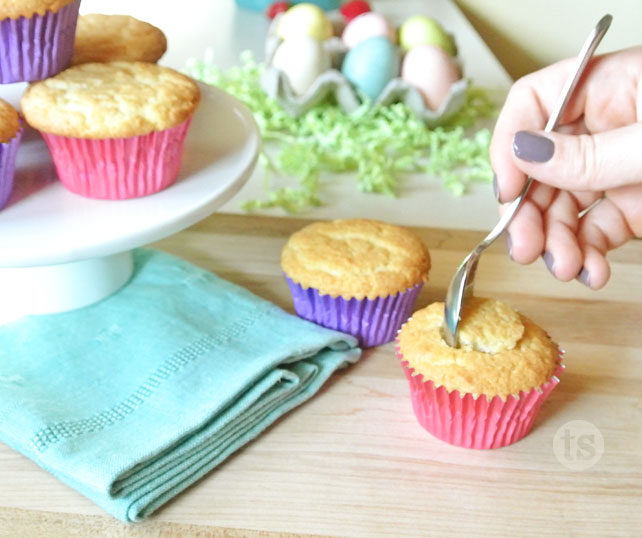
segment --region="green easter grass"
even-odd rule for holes
[[[492,117],[496,107],[483,89],[473,86],[468,91],[466,103],[458,113],[445,124],[436,128],[429,128],[402,103],[373,107],[366,103],[352,114],[344,113],[328,99],[298,118],[291,117],[276,101],[265,94],[259,85],[263,64],[257,63],[250,52],[242,53],[240,65],[225,71],[214,65],[212,51],[207,51],[203,60],[189,59],[185,72],[200,81],[217,86],[245,103],[253,113],[264,142],[258,161],[264,170],[265,199],[246,201],[242,207],[247,211],[278,206],[291,214],[322,204],[323,174],[353,172],[356,176],[356,188],[364,192],[398,196],[405,174],[418,173],[441,178],[444,186],[456,196],[461,196],[472,182],[492,182],[492,173],[488,158],[488,148],[491,135],[488,129],[471,129],[480,118]],[[274,187],[275,180],[288,178],[294,186]]]

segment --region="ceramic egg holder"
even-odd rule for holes
[[[334,36],[324,41],[323,46],[331,57],[332,68],[319,75],[312,84],[303,94],[299,95],[294,91],[286,74],[270,65],[273,55],[282,41],[277,35],[276,29],[283,14],[279,14],[271,23],[265,45],[266,67],[261,79],[261,85],[266,94],[273,98],[291,115],[297,117],[305,113],[329,96],[333,95],[339,107],[348,114],[359,108],[362,104],[358,91],[339,69],[348,50],[340,38],[343,28],[343,19],[339,16],[328,14],[334,29]],[[399,77],[391,79],[372,104],[377,105],[387,105],[397,102],[402,102],[429,127],[436,127],[451,117],[465,104],[469,81],[463,77],[451,86],[448,94],[437,110],[432,110],[426,106],[423,96],[415,87]]]

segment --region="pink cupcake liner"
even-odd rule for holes
[[[16,156],[22,138],[23,130],[22,125],[14,137],[5,143],[0,143],[0,210],[4,207],[10,198],[13,188],[14,180]]]
[[[180,167],[185,139],[191,118],[177,126],[140,136],[106,139],[83,139],[42,133],[51,154],[58,176],[65,187],[75,193],[88,198],[118,200],[141,197],[161,191],[175,182]]]
[[[285,276],[292,295],[295,310],[300,317],[322,326],[353,335],[357,338],[361,347],[372,347],[393,341],[398,330],[411,314],[414,303],[423,286],[422,282],[407,290],[390,296],[373,299],[347,299],[321,294],[314,288],[304,288],[299,284]]]
[[[69,67],[73,51],[80,0],[76,0],[54,12],[47,11],[44,15],[35,14],[30,17],[20,17],[16,19],[7,18],[0,21],[0,83],[4,84],[16,82],[41,80],[52,76]]]
[[[424,381],[422,374],[416,374],[413,368],[404,360],[397,341],[396,352],[410,386],[411,400],[414,413],[419,422],[429,433],[450,444],[466,448],[487,449],[503,447],[519,441],[529,433],[541,405],[557,385],[565,366],[561,363],[562,353],[560,349],[558,364],[550,379],[540,386],[503,399],[499,396],[494,396],[490,400],[484,395],[476,397],[469,393],[460,394],[457,390],[450,392],[443,386],[436,387],[433,381]]]

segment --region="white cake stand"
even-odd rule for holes
[[[9,204],[0,211],[0,324],[31,314],[55,313],[83,307],[106,297],[126,283],[133,271],[132,249],[175,233],[208,216],[235,194],[248,179],[254,167],[260,145],[260,136],[251,114],[244,105],[225,93],[210,86],[201,85],[202,97],[187,135],[182,164],[177,182],[165,190],[147,197],[121,201],[90,200],[71,193],[60,184],[45,144],[36,130],[27,129],[18,153],[15,189]],[[20,84],[0,87],[0,96],[16,106],[26,86]]]

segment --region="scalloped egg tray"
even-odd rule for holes
[[[330,95],[334,96],[338,106],[346,113],[351,113],[364,104],[362,98],[357,90],[339,69],[347,50],[340,37],[343,28],[341,16],[329,15],[334,28],[334,36],[324,41],[323,44],[330,56],[332,68],[320,74],[303,94],[299,95],[294,91],[286,74],[282,71],[271,66],[272,57],[282,41],[275,32],[282,13],[271,22],[266,40],[265,49],[266,68],[261,79],[261,85],[266,94],[273,98],[291,115],[297,117],[305,113]],[[372,101],[372,105],[387,105],[397,102],[402,102],[429,127],[435,127],[446,121],[465,104],[467,90],[470,84],[469,80],[463,78],[452,85],[448,94],[437,110],[432,110],[427,107],[421,93],[413,86],[399,77],[389,81],[378,96]]]

